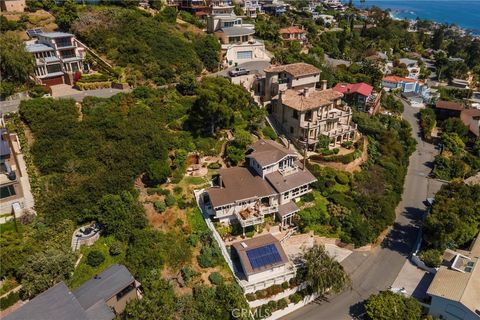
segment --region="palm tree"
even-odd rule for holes
[[[344,271],[343,266],[328,255],[323,245],[315,244],[313,247],[305,251],[303,256],[304,262],[303,278],[305,282],[312,291],[321,295],[323,295],[328,292],[338,293],[351,286],[351,281],[349,275]]]

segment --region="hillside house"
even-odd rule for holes
[[[207,24],[207,31],[213,34],[220,41],[225,64],[229,66],[243,63],[251,61],[270,61],[270,58],[267,54],[264,44],[254,39],[253,36],[255,32],[253,24],[244,24],[242,18],[235,15],[233,5],[224,4],[211,7],[211,13],[208,17]]]
[[[294,216],[299,210],[294,201],[311,190],[310,185],[317,180],[307,169],[303,167],[297,159],[296,153],[271,140],[260,140],[252,145],[246,156],[246,167],[236,167],[220,169],[218,176],[214,178],[212,187],[207,190],[205,196],[210,215],[216,220],[225,223],[239,222],[243,229],[262,224],[266,215],[275,216],[283,229],[291,224]]]
[[[358,135],[357,127],[352,122],[352,111],[350,107],[342,102],[343,94],[331,89],[327,89],[327,82],[322,80],[322,87],[317,90],[316,85],[320,79],[320,70],[313,66],[305,63],[297,63],[288,65],[271,67],[265,70],[266,74],[263,101],[271,101],[271,114],[276,123],[280,126],[285,134],[297,147],[302,149],[306,147],[314,151],[321,135],[327,136],[330,140],[330,148],[338,147],[343,141],[353,141]]]
[[[445,252],[443,258],[444,259],[427,291],[427,295],[431,298],[429,309],[429,314],[435,318],[449,320],[480,320],[480,314],[480,237],[477,237],[469,251],[465,251],[459,252],[448,249]]]
[[[79,287],[71,292],[64,282],[60,282],[34,298],[3,319],[8,320],[43,319],[68,320],[74,319],[77,320],[113,320],[123,313],[128,302],[132,300],[141,298],[139,290],[140,284],[135,280],[126,267],[122,265],[114,264]]]
[[[460,118],[466,127],[467,126],[469,129],[470,133],[477,137],[477,138],[480,137],[480,110],[478,109],[466,109],[460,112]]]
[[[88,71],[89,67],[85,62],[86,51],[76,39],[73,34],[61,32],[40,32],[35,34],[36,40],[26,42],[26,51],[32,54],[35,59],[36,67],[34,76],[43,84],[51,86],[64,83],[73,84],[73,73]]]
[[[367,112],[371,114],[375,114],[378,110],[380,106],[380,101],[381,95],[375,92],[372,86],[368,84],[364,83],[357,83],[353,84],[339,83],[332,89],[343,94],[344,94],[344,99],[349,103],[357,106],[360,111]]]
[[[290,27],[282,28],[279,30],[280,36],[282,40],[287,42],[294,41],[298,41],[301,45],[306,44],[307,40],[306,34],[306,30],[303,29],[303,27],[291,26]]]

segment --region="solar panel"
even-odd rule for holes
[[[27,35],[31,38],[35,37],[39,34],[43,33],[42,29],[38,28],[34,29],[30,29],[26,31]]]
[[[280,255],[275,245],[274,244],[270,244],[265,246],[249,250],[246,253],[252,267],[254,269],[262,268],[262,267],[280,262],[282,260]]]

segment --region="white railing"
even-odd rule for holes
[[[276,205],[272,205],[274,206],[264,207],[260,207],[260,214],[264,215],[267,214],[274,213],[278,211],[278,206]]]
[[[246,227],[255,225],[263,223],[264,221],[263,215],[261,215],[259,214],[258,216],[254,214],[253,213],[251,217],[243,218],[241,215],[237,210],[234,211],[235,215],[242,226],[242,227]]]

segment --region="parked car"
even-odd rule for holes
[[[235,77],[244,75],[248,75],[250,72],[250,71],[244,68],[237,67],[237,68],[231,70],[227,73],[232,77]]]

